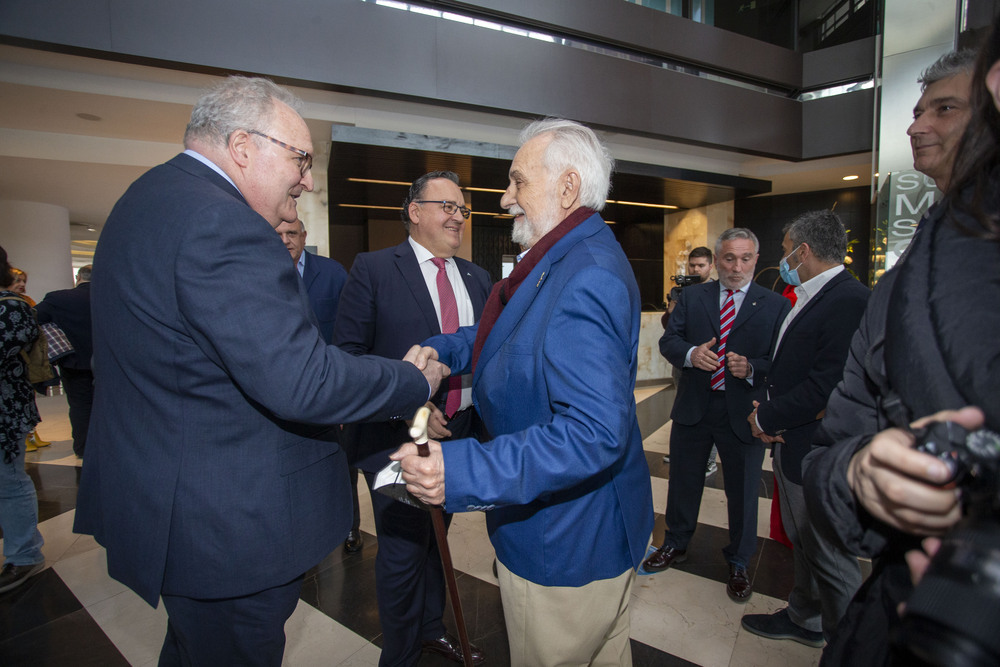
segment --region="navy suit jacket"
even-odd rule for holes
[[[813,435],[818,427],[830,395],[843,375],[850,344],[866,307],[870,291],[845,270],[832,277],[808,302],[789,324],[775,352],[759,396],[758,420],[764,432],[770,435],[780,434],[785,442],[780,448],[782,472],[793,483],[802,484],[802,460],[811,450]]]
[[[333,341],[344,350],[353,354],[371,354],[393,359],[401,359],[411,347],[430,337],[441,333],[437,313],[409,240],[394,247],[357,255],[341,297]],[[345,428],[344,445],[356,467],[369,472],[376,472],[388,464],[388,455],[409,438],[405,424],[401,421],[397,423],[374,423]],[[491,288],[490,276],[483,268],[456,256],[456,262],[473,306],[476,322],[480,317]],[[446,391],[446,382],[442,384],[441,396]]]
[[[310,305],[318,321],[323,340],[331,344],[340,295],[347,278],[347,272],[340,263],[335,260],[303,251],[305,256],[302,278],[307,292]]]
[[[59,365],[74,369],[89,370],[91,366],[92,345],[91,300],[91,287],[89,282],[85,282],[73,288],[49,292],[36,307],[39,323],[54,322],[63,331],[74,348],[74,353],[60,359]]]
[[[427,400],[428,384],[412,364],[369,357],[357,358],[325,344],[308,315],[308,301],[303,284],[272,226],[251,209],[233,186],[200,161],[183,154],[141,176],[116,204],[105,226],[95,256],[92,293],[95,393],[85,465],[79,488],[75,531],[92,534],[107,549],[108,572],[155,606],[160,593],[209,599],[243,596],[289,582],[316,564],[342,541],[351,527],[351,503],[345,456],[329,433],[334,425],[357,418],[383,418],[410,413]]]
[[[499,561],[517,575],[544,586],[576,586],[617,576],[640,564],[648,544],[654,520],[649,469],[644,455],[634,399],[641,307],[633,270],[607,224],[596,213],[566,234],[540,260],[507,303],[485,341],[473,377],[474,403],[493,439],[484,443],[465,438],[443,443],[447,512],[486,510],[487,527]],[[427,340],[453,372],[469,371],[477,327],[463,327],[456,333]]]
[[[720,337],[720,281],[685,287],[659,344],[661,353],[672,364],[682,370],[670,418],[683,425],[697,425],[704,416],[712,393],[710,386],[711,372],[692,367],[684,367],[685,356],[690,348]],[[754,383],[760,383],[770,368],[770,350],[781,323],[791,306],[786,298],[751,282],[727,339],[727,351],[747,357],[754,370]],[[751,384],[730,374],[727,367],[725,374],[725,395],[728,418],[733,431],[740,440],[748,444],[754,442],[747,418],[753,409],[752,403],[758,393]]]

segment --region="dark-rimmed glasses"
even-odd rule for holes
[[[307,172],[311,169],[313,162],[313,156],[306,151],[295,147],[268,135],[256,130],[248,130],[248,133],[262,137],[277,145],[290,151],[300,156],[298,159],[298,164],[301,176],[305,176]]]
[[[414,203],[420,204],[427,203],[432,203],[441,204],[445,213],[449,215],[454,215],[455,212],[460,211],[461,215],[464,219],[469,219],[471,214],[471,210],[465,206],[461,206],[454,202],[446,200],[414,200]]]

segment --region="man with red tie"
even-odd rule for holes
[[[456,173],[435,170],[414,181],[402,206],[402,219],[410,237],[398,246],[357,255],[342,293],[332,341],[352,354],[372,354],[395,359],[402,358],[410,347],[434,335],[449,333],[478,321],[492,285],[487,271],[455,255],[461,246],[466,221],[470,215]],[[377,534],[376,588],[383,641],[380,665],[416,665],[422,650],[440,653],[457,662],[463,661],[458,641],[445,628],[442,619],[445,607],[445,583],[429,512],[372,492],[372,503]],[[405,421],[347,425],[341,442],[372,489],[376,473],[391,462],[387,456],[410,438]],[[471,377],[457,375],[445,381],[430,403],[433,410],[429,431],[436,440],[474,436],[478,418],[471,402]],[[480,663],[483,655],[474,647],[474,658]]]
[[[695,531],[704,484],[704,464],[714,442],[721,458],[727,503],[730,543],[722,550],[730,569],[726,592],[732,600],[742,603],[750,598],[752,591],[748,566],[756,548],[758,491],[765,448],[763,443],[752,435],[745,416],[753,409],[754,381],[765,376],[769,368],[771,343],[790,307],[787,299],[752,282],[759,249],[757,238],[749,229],[735,228],[722,232],[715,246],[719,281],[685,287],[659,344],[661,353],[682,371],[672,411],[670,479],[665,517],[667,526],[663,545],[642,563],[645,571],[658,572],[687,559],[688,544]]]

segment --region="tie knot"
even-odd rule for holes
[[[431,260],[434,265],[440,270],[444,270],[446,266],[446,260],[443,258],[434,257]]]

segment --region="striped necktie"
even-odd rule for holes
[[[441,315],[441,325],[442,333],[455,333],[459,327],[459,319],[457,301],[446,271],[446,259],[436,257],[431,259],[432,263],[438,268],[436,279]],[[445,411],[446,416],[450,418],[457,412],[461,404],[462,380],[460,375],[451,375],[449,379]]]
[[[733,290],[727,290],[727,296],[720,311],[720,336],[718,346],[718,354],[720,365],[718,369],[713,372],[710,381],[710,386],[713,391],[725,390],[725,359],[727,339],[734,320],[736,313]]]

